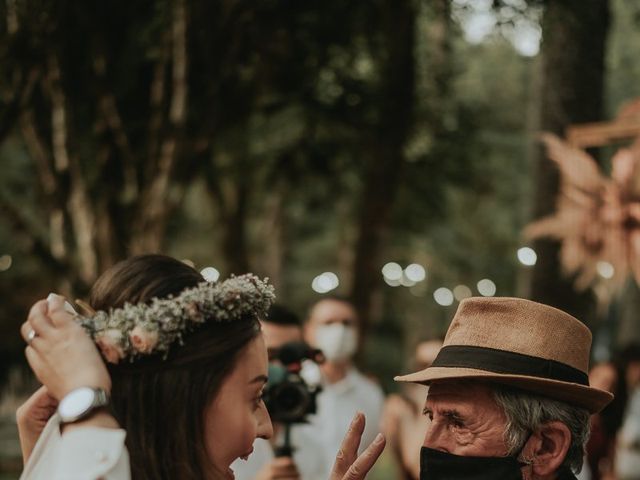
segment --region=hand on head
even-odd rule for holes
[[[42,300],[36,303],[31,309],[27,321],[21,326],[21,334],[28,344],[25,351],[28,362],[37,377],[47,388],[50,395],[59,401],[68,393],[80,387],[90,387],[101,388],[110,393],[111,381],[106,367],[94,343],[83,329],[64,308],[64,298],[55,295],[49,302]]]

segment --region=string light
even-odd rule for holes
[[[537,254],[532,248],[528,247],[520,247],[517,252],[517,257],[520,263],[526,266],[532,266],[536,264],[537,260]]]
[[[8,271],[12,264],[12,259],[11,255],[6,254],[1,256],[0,257],[0,272]]]
[[[615,273],[615,267],[610,263],[605,261],[599,261],[596,265],[596,269],[599,275],[606,279],[612,279]]]
[[[400,281],[402,277],[403,273],[403,269],[398,263],[394,262],[389,262],[383,266],[382,271],[383,277],[389,280],[394,281]]]
[[[473,295],[471,290],[468,286],[464,285],[457,285],[453,290],[453,294],[455,299],[459,302],[463,300],[472,296]]]
[[[336,274],[332,272],[324,272],[313,279],[311,286],[314,291],[321,294],[327,293],[332,290],[333,290],[339,286],[339,280]]]
[[[405,287],[413,287],[417,282],[412,280],[404,271],[400,281],[401,285]]]
[[[392,280],[387,277],[383,277],[384,282],[388,285],[392,287],[397,287],[401,285],[401,282],[398,280]]]
[[[433,294],[435,302],[442,306],[449,306],[453,304],[454,300],[454,296],[451,290],[445,287],[439,287]]]
[[[416,263],[412,263],[405,268],[404,273],[408,280],[415,282],[419,282],[423,281],[426,277],[426,272],[425,268],[421,265]]]
[[[204,267],[200,272],[206,281],[212,282],[216,282],[219,279],[220,275],[219,271],[216,268],[212,267]]]
[[[497,290],[495,283],[489,279],[481,279],[477,284],[477,288],[479,293],[483,296],[487,297],[491,297],[495,295]]]

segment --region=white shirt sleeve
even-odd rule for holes
[[[88,479],[121,480],[130,480],[130,474],[128,453],[124,443],[126,435],[123,429],[114,429],[87,427],[73,430],[64,434],[62,437],[57,467],[52,480],[84,480]]]
[[[60,435],[60,418],[56,413],[49,421],[44,429],[19,480],[131,480],[129,458],[125,443],[126,434],[124,430],[92,427],[78,428]]]

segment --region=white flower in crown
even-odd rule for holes
[[[108,312],[100,311],[89,317],[79,316],[75,318],[85,329],[95,341],[107,362],[116,363],[126,358],[133,360],[140,356],[162,352],[166,355],[173,343],[181,341],[183,334],[188,332],[207,322],[229,322],[248,316],[257,318],[264,317],[275,298],[273,286],[268,284],[268,279],[261,280],[251,273],[239,276],[233,276],[222,282],[204,282],[195,287],[186,289],[175,297],[153,298],[149,303],[125,304],[122,308],[112,309]]]

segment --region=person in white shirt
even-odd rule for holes
[[[304,339],[310,345],[323,351],[326,361],[321,365],[322,383],[323,389],[317,397],[317,414],[311,417],[311,423],[315,428],[325,449],[327,470],[331,467],[331,459],[337,454],[343,432],[356,412],[362,412],[368,421],[363,435],[364,444],[373,440],[379,430],[379,425],[384,403],[384,393],[379,385],[359,372],[352,360],[357,350],[359,339],[359,318],[353,305],[346,300],[339,297],[324,297],[311,306],[304,327]]]
[[[179,261],[159,255],[145,255],[119,263],[102,275],[92,290],[90,304],[98,310],[74,317],[64,309],[64,299],[57,297],[35,303],[20,331],[27,344],[26,357],[37,378],[45,385],[17,412],[18,426],[26,466],[20,479],[84,480],[167,479],[233,479],[229,466],[236,458],[251,455],[253,440],[272,436],[271,421],[262,400],[262,390],[267,380],[267,352],[258,322],[273,298],[272,288],[253,275],[245,275],[214,284],[205,282],[199,273]],[[336,461],[330,480],[361,480],[385,447],[381,436],[359,457],[355,458],[365,420],[357,415],[342,445],[342,454]]]

